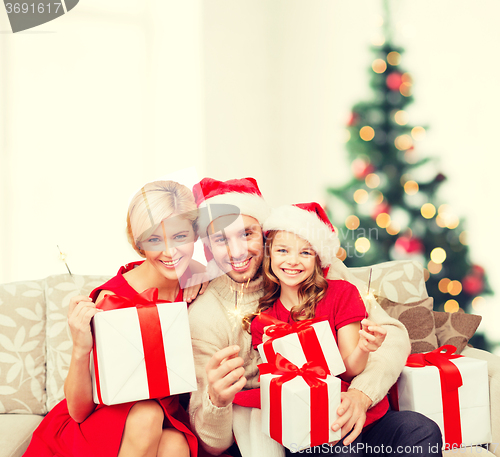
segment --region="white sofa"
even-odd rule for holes
[[[63,385],[69,365],[72,344],[67,319],[67,313],[70,297],[80,294],[88,295],[91,290],[105,282],[109,278],[100,276],[86,276],[65,274],[51,276],[43,280],[18,282],[0,285],[0,457],[15,457],[22,456],[30,441],[32,433],[47,412],[64,397]]]
[[[66,316],[70,298],[78,294],[87,294],[94,288],[106,281],[109,277],[72,275],[52,275],[45,279],[36,281],[25,281],[0,285],[0,457],[21,457],[29,443],[32,433],[47,412],[63,398],[63,384],[68,369],[71,351],[71,340]],[[396,297],[402,304],[427,297],[421,266],[411,262],[392,262],[373,267],[371,287],[377,295],[389,296],[392,301]],[[500,442],[500,358],[481,350],[466,348],[461,354],[487,360],[489,369],[493,444],[490,449],[496,456],[500,457],[500,448],[495,443]],[[480,449],[484,455],[492,455],[485,449],[468,448],[454,451],[462,455],[475,454]],[[361,279],[367,281],[368,268],[351,270]]]

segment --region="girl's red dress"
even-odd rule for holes
[[[109,406],[99,404],[83,423],[77,423],[70,417],[65,398],[53,408],[42,421],[33,434],[31,442],[23,457],[110,457],[117,456],[121,442],[125,424],[129,411],[136,402],[132,402]],[[162,407],[167,421],[176,429],[184,433],[190,449],[191,456],[196,457],[198,453],[198,443],[196,437],[190,429],[188,415],[179,402],[179,396],[175,395],[157,400]],[[91,293],[90,297],[95,300],[101,290],[109,290],[120,296],[131,298],[138,293],[127,282],[123,276],[125,272],[129,271],[143,262],[132,262],[120,268],[117,275]],[[182,289],[177,297],[175,301],[182,301]]]

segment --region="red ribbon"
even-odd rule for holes
[[[115,295],[105,295],[103,299],[97,304],[97,308],[107,311],[117,309],[135,307],[137,310],[143,346],[149,393],[149,398],[162,398],[170,395],[168,375],[159,315],[156,304],[158,300],[158,288],[150,288],[139,294],[135,295],[132,299]],[[103,403],[101,393],[98,370],[96,345],[94,340],[93,355],[94,361],[97,395],[100,403]]]
[[[117,295],[106,294],[102,300],[97,304],[97,308],[101,309],[104,311],[133,307],[155,306],[158,300],[158,288],[150,288],[130,298],[124,297]]]
[[[299,368],[278,353],[275,358],[275,363],[265,363],[258,365],[260,374],[277,374],[281,377],[272,379],[270,385],[270,437],[282,444],[282,400],[281,395],[282,389],[282,385],[300,375],[310,387],[310,393],[311,447],[323,444],[329,442],[329,429],[330,429],[329,418],[328,385],[318,378],[325,379],[328,373],[325,366],[312,362],[308,362]]]
[[[412,354],[407,358],[406,366],[414,367],[437,366],[440,376],[442,401],[443,407],[444,432],[446,444],[452,447],[461,447],[462,439],[458,388],[463,385],[462,377],[458,368],[450,360],[458,358],[463,356],[454,353],[457,347],[450,345],[444,345],[428,353],[422,354]],[[397,400],[397,384],[395,384],[396,390],[389,393],[392,400]],[[396,410],[400,406],[396,402]]]
[[[325,357],[315,330],[311,325],[315,323],[320,322],[320,318],[311,319],[295,322],[291,325],[263,313],[256,317],[265,326],[272,326],[264,333],[271,338],[265,342],[263,346],[264,352],[269,363],[274,363],[276,355],[273,346],[274,340],[293,333],[297,333],[301,345],[304,352],[305,357],[307,361],[325,367],[327,374],[331,374]]]

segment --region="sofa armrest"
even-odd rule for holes
[[[465,347],[461,354],[465,356],[480,359],[487,361],[488,365],[489,386],[490,396],[491,425],[492,429],[492,444],[489,448],[490,452],[494,453],[498,457],[500,457],[500,375],[500,357],[497,356],[486,351],[469,347]]]

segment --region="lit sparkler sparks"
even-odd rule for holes
[[[241,300],[244,294],[244,288],[246,289],[248,286],[250,281],[250,277],[246,283],[241,283],[239,288],[232,285],[230,285],[231,291],[235,293],[235,306],[233,310],[228,310],[228,314],[230,318],[230,320],[234,321],[233,329],[236,324],[241,323],[243,318],[245,314],[238,306],[238,300]]]
[[[371,288],[370,289],[371,284],[372,272],[372,268],[370,268],[368,284],[367,291],[367,293],[365,297],[365,301],[369,308],[374,310],[377,306],[377,302]],[[365,316],[367,319],[368,315],[368,314],[367,310],[365,310]]]
[[[69,274],[72,276],[72,273],[66,261],[67,257],[66,253],[63,253],[59,247],[60,246],[56,245],[58,249],[60,256],[59,254],[59,259],[64,262],[65,265],[67,269]]]

